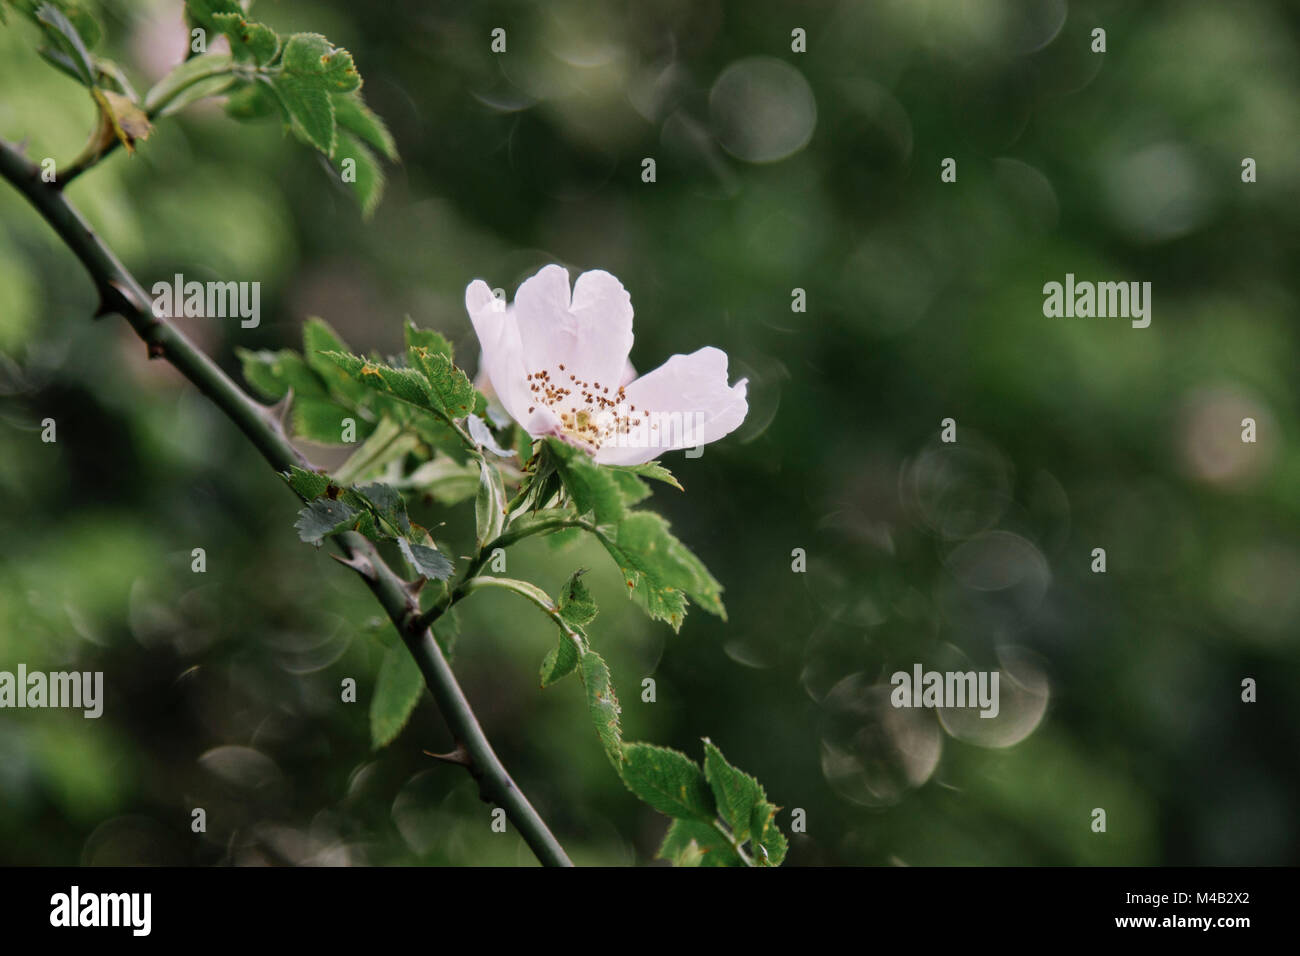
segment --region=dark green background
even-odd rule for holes
[[[354,53],[370,104],[389,120],[404,160],[369,223],[321,159],[271,123],[240,125],[208,106],[162,122],[133,159],[118,153],[67,191],[146,286],[172,275],[262,282],[263,325],[182,320],[235,375],[234,348],[296,345],[303,317],[321,314],[357,349],[394,349],[404,315],[452,336],[471,370],[478,362],[462,291],[477,276],[510,290],[547,261],[614,272],[636,307],[634,362],[644,372],[672,354],[716,344],[751,383],[748,422],[697,460],[667,457],[688,491],[657,490],[654,502],[727,587],[728,623],[693,611],[678,635],[640,615],[599,549],[521,545],[509,570],[552,591],[583,565],[602,608],[591,639],[611,664],[629,735],[700,754],[705,734],[766,785],[788,833],[791,808],[807,811],[807,833],[792,835],[790,864],[1270,864],[1299,862],[1300,465],[1296,429],[1300,57],[1293,4],[988,2],[320,3],[260,1],[254,12],[281,32],[316,30]],[[377,607],[353,576],[294,538],[294,501],[230,425],[113,319],[94,323],[90,283],[19,196],[0,188],[0,668],[104,670],[108,701],[100,721],[56,711],[0,711],[0,861],[26,863],[525,863],[532,859],[516,834],[495,835],[468,778],[421,755],[449,742],[427,698],[395,744],[371,753],[365,707],[383,648]],[[493,592],[466,601],[456,669],[504,761],[578,863],[648,862],[667,823],[624,790],[603,758],[572,680],[541,692],[536,670],[555,633],[528,605]],[[965,661],[1047,687],[1046,713],[997,728],[997,748],[957,739],[926,714],[885,714],[872,687],[916,662],[943,669]],[[81,149],[94,115],[85,91],[38,60],[28,24],[0,28],[0,135],[66,163]],[[144,90],[184,49],[178,2],[104,4],[109,50]],[[1043,317],[1041,287],[1070,271],[1082,279],[1152,282],[1153,323]],[[736,136],[770,144],[813,118],[800,88],[816,103],[812,139],[779,162],[747,162]],[[776,86],[741,86],[741,103],[711,92],[728,67]],[[462,551],[472,515],[424,513]],[[362,702],[339,703],[339,680],[356,677]],[[58,420],[58,444],[39,442],[42,418]],[[191,548],[206,548],[208,573],[190,574]],[[1244,416],[1258,420],[1258,444],[1238,440]],[[193,806],[207,809],[208,833],[189,832]],[[1240,702],[1242,678],[1259,680],[1258,703]],[[957,158],[958,182],[939,182],[942,158]],[[945,417],[957,420],[957,445],[937,441]],[[1107,53],[1090,52],[1092,27],[1107,29]],[[1107,549],[1107,574],[1089,572],[1094,547]],[[488,51],[496,26],[507,29],[508,53]],[[792,28],[807,30],[808,53],[790,52]],[[1240,182],[1245,156],[1258,161],[1258,183]],[[791,549],[807,549],[807,573],[791,572]],[[644,676],[657,680],[657,703],[639,699]],[[657,183],[640,180],[645,156],[657,158]],[[1095,807],[1108,811],[1106,834],[1089,829]],[[807,312],[791,313],[793,288],[807,290]]]

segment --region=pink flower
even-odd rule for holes
[[[658,368],[642,376],[629,379],[633,313],[628,293],[614,276],[599,270],[581,274],[571,290],[567,269],[549,264],[519,287],[512,307],[496,299],[485,282],[476,279],[466,289],[466,305],[482,349],[482,367],[502,408],[533,437],[555,436],[589,452],[598,464],[639,465],[674,449],[692,448],[720,439],[737,428],[747,415],[746,380],[727,385],[728,357],[722,350],[708,346],[688,355],[674,355]]]

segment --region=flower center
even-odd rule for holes
[[[636,407],[628,405],[624,388],[619,386],[611,393],[610,387],[599,382],[582,380],[560,364],[554,368],[528,373],[527,380],[533,401],[528,410],[531,415],[539,404],[546,406],[560,419],[560,434],[573,443],[594,451],[607,442],[617,439],[644,425],[644,413],[637,413]]]

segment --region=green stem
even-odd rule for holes
[[[510,777],[494,753],[470,705],[429,628],[414,623],[418,606],[406,583],[380,557],[368,540],[354,533],[341,535],[343,547],[353,561],[371,567],[375,573],[363,576],[371,590],[394,622],[423,674],[426,682],[455,737],[458,747],[468,755],[468,770],[478,780],[482,794],[502,807],[540,861],[547,866],[572,866],[571,862],[540,816]]]
[[[529,582],[487,575],[470,577],[460,584],[457,591],[463,597],[483,588],[498,588],[510,591],[523,597],[538,608],[555,622],[569,639],[574,642],[580,655],[587,653],[586,640],[563,617],[554,601],[540,588]],[[723,837],[746,867],[755,867],[755,862],[744,850],[732,831],[716,818],[711,825],[718,834]]]
[[[276,471],[284,472],[294,465],[311,470],[311,464],[289,441],[277,419],[246,395],[213,361],[164,318],[153,315],[143,289],[70,204],[56,186],[43,181],[38,168],[7,143],[0,141],[0,175],[24,196],[79,259],[94,282],[102,303],[97,314],[120,313],[148,345],[150,357],[164,357],[237,425]],[[420,622],[417,599],[365,538],[350,532],[335,539],[346,563],[361,575],[403,637],[464,756],[460,761],[479,782],[482,795],[500,805],[541,862],[547,865],[572,865],[560,844],[500,763],[429,628]]]
[[[485,587],[496,587],[508,590],[521,596],[528,600],[554,621],[570,639],[576,643],[581,652],[585,647],[585,642],[582,637],[561,615],[557,606],[544,591],[531,583],[508,578],[500,578],[488,575],[475,577],[462,582],[459,590],[462,596],[467,596],[475,591]]]
[[[182,93],[199,83],[221,75],[234,74],[234,67],[229,57],[214,58],[207,68],[194,71],[181,82],[170,88],[164,88],[166,77],[146,95],[144,109],[146,117],[152,122]],[[90,147],[77,159],[62,170],[58,175],[58,184],[61,189],[98,163],[117,149],[121,144],[118,138],[114,138],[100,148]],[[161,87],[165,90],[162,95],[154,96]]]
[[[509,501],[505,507],[505,513],[508,517],[513,514],[523,503],[527,496],[529,489],[526,482],[524,482],[516,496]]]
[[[754,863],[742,848],[740,843],[730,831],[716,820],[712,824],[713,828],[725,839],[746,867],[754,867]]]
[[[407,435],[405,428],[388,418],[384,418],[371,436],[333,475],[334,480],[344,486],[349,486],[375,465],[396,441]],[[372,448],[367,447],[378,434],[381,439],[377,446]],[[379,435],[379,429],[385,428],[385,422],[390,435]]]
[[[150,310],[150,301],[143,289],[54,185],[42,181],[39,169],[9,145],[0,141],[0,174],[24,195],[82,263],[95,285],[101,301],[96,316],[116,313],[124,317],[148,347],[150,358],[164,357],[229,416],[277,471],[287,471],[291,464],[310,469],[310,463],[291,445],[278,421],[266,409],[244,394],[208,356],[194,346],[184,334]]]
[[[424,627],[430,626],[470,591],[472,582],[480,579],[479,574],[495,550],[508,547],[529,536],[570,527],[582,528],[594,533],[597,529],[589,522],[569,516],[558,515],[530,521],[526,524],[508,530],[492,541],[486,543],[471,560],[457,585],[449,589],[444,597],[416,618],[415,624]]]

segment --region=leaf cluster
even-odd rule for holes
[[[154,119],[172,114],[201,99],[224,95],[227,115],[242,121],[277,116],[297,138],[322,153],[359,203],[365,216],[370,216],[382,197],[386,178],[380,159],[400,160],[394,139],[382,118],[367,105],[361,93],[362,79],[350,53],[315,32],[281,34],[266,24],[253,20],[238,0],[186,0],[185,17],[191,32],[192,53],[143,96],[138,95],[117,63],[93,52],[102,38],[102,28],[93,15],[76,0],[0,0],[0,18],[7,4],[40,29],[40,56],[87,88],[98,109],[97,126],[77,166],[91,165],[118,142],[130,152],[152,132]],[[230,54],[210,50],[221,37],[228,42]]]
[[[482,573],[497,546],[534,535],[592,534],[610,555],[630,596],[651,618],[681,628],[689,601],[725,619],[720,583],[670,530],[666,519],[644,507],[654,480],[681,490],[676,478],[658,461],[634,467],[598,466],[586,452],[551,436],[533,443],[514,426],[496,429],[486,421],[486,401],[455,363],[451,345],[440,335],[407,322],[402,356],[356,355],[321,319],[304,325],[303,351],[241,352],[246,379],[268,401],[288,400],[298,436],[335,444],[343,417],[365,422],[365,439],[333,478],[296,469],[286,478],[306,503],[295,525],[302,540],[315,544],[347,530],[394,543],[419,577],[444,582],[429,612],[435,627],[451,619],[452,605],[467,593],[488,586],[509,590],[537,605],[558,626],[558,640],[540,667],[543,688],[578,673],[596,736],[619,777],[637,797],[673,819],[659,855],[682,865],[778,865],[787,846],[774,821],[776,809],[755,779],[731,766],[707,739],[702,766],[676,750],[622,739],[620,706],[607,664],[591,647],[587,633],[599,611],[580,570],[574,573],[554,597],[530,582]],[[475,551],[459,583],[450,583],[454,565],[411,517],[402,491],[424,493],[425,500],[446,506],[474,498]],[[389,647],[380,666],[371,712],[372,739],[379,748],[399,734],[423,691],[413,664]]]
[[[546,656],[540,672],[544,688],[576,670],[582,683],[589,715],[604,752],[628,789],[651,807],[673,819],[657,855],[680,866],[779,866],[787,852],[787,841],[774,820],[779,808],[769,802],[762,786],[751,776],[732,766],[712,742],[705,737],[703,767],[680,751],[643,742],[624,741],[620,721],[621,710],[606,662],[587,644],[584,628],[596,617],[597,606],[581,579],[581,570],[571,577],[554,600],[556,611],[563,622],[557,646]]]

